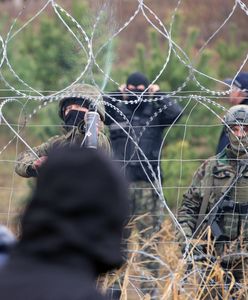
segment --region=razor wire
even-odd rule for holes
[[[115,110],[129,126],[128,131],[108,113],[108,116],[126,135],[133,144],[137,150],[139,162],[149,181],[152,189],[154,189],[165,209],[168,216],[177,229],[181,231],[185,238],[186,245],[189,246],[192,241],[187,238],[182,229],[163,192],[163,188],[171,188],[161,181],[161,169],[158,167],[158,176],[149,161],[139,143],[145,131],[151,124],[154,119],[176,101],[184,105],[183,113],[191,102],[195,103],[188,114],[185,124],[180,125],[184,127],[182,144],[187,140],[187,129],[192,125],[188,124],[192,114],[197,112],[197,105],[204,107],[210,114],[215,116],[218,121],[223,123],[222,113],[228,110],[216,100],[228,97],[232,90],[233,82],[229,85],[220,80],[198,70],[195,63],[173,37],[173,29],[175,17],[184,1],[178,0],[172,13],[168,27],[156,13],[148,1],[136,0],[136,8],[126,21],[118,27],[116,19],[112,20],[115,26],[106,34],[107,38],[102,44],[98,46],[95,40],[96,33],[104,16],[109,9],[109,4],[105,1],[96,15],[92,30],[89,34],[85,28],[80,24],[72,14],[57,1],[47,0],[41,8],[18,29],[16,29],[19,18],[25,13],[27,2],[7,31],[6,39],[0,34],[1,47],[0,70],[0,80],[4,85],[7,92],[12,92],[13,96],[3,97],[0,106],[0,126],[10,133],[11,137],[0,149],[0,163],[15,163],[13,159],[1,158],[6,155],[6,150],[16,142],[16,153],[20,142],[38,158],[31,144],[22,135],[23,131],[36,116],[51,104],[58,102],[65,96],[67,89],[76,83],[84,82],[86,74],[90,72],[94,84],[102,94],[105,94],[106,85],[111,81],[117,88],[122,84],[110,75],[110,69],[114,66],[108,65],[108,58],[104,69],[98,62],[98,58],[111,44],[118,37],[134,23],[137,16],[141,15],[150,27],[155,30],[168,45],[164,61],[158,74],[151,80],[151,84],[155,84],[166,71],[173,54],[180,63],[188,69],[188,74],[183,82],[173,91],[166,91],[166,95],[147,99],[142,98],[148,89],[141,93],[136,101],[123,101],[117,98],[119,93],[111,97],[111,103],[103,101],[106,107],[108,106]],[[84,67],[68,85],[57,91],[43,91],[31,85],[18,75],[8,56],[10,43],[14,41],[22,31],[38,19],[48,8],[50,8],[82,52],[86,61]],[[170,101],[148,118],[144,126],[140,128],[139,135],[137,136],[132,125],[132,119],[135,115],[135,109],[130,121],[114,104],[120,102],[130,105],[134,105],[143,102],[151,103],[158,102],[166,97]],[[246,4],[240,0],[234,0],[232,9],[217,30],[210,36],[198,51],[196,56],[200,56],[213,39],[220,33],[237,10],[241,10],[244,14],[248,15],[248,9]],[[156,280],[164,280],[170,278],[171,284],[178,283],[176,279],[177,269],[173,271],[166,261],[162,261],[159,257],[153,256],[141,249],[130,251],[135,255],[139,254],[153,259],[166,269],[167,273]],[[20,116],[25,115],[25,122],[20,125],[17,121],[16,126],[6,117],[5,110],[11,104],[22,106]],[[0,212],[7,215],[7,222],[9,226],[13,213],[13,194],[15,190],[15,179],[13,170],[10,185],[0,187],[0,191],[10,190],[7,212]],[[180,164],[179,178],[174,179],[180,184],[170,187],[178,189],[176,200],[177,209],[180,201],[180,188],[186,189],[180,185],[182,179],[183,165],[186,161],[193,161],[194,159],[183,159],[183,145],[178,160]],[[196,78],[197,74],[229,88],[225,91],[213,90],[203,84]],[[167,160],[162,154],[165,143],[168,139],[172,127],[179,126],[176,121],[167,128],[160,147],[158,158],[158,163]],[[100,85],[95,81],[94,68],[104,76]],[[196,91],[183,91],[191,81],[200,89]],[[233,78],[245,67],[248,59],[248,53],[241,65],[237,67],[237,71]],[[2,71],[6,67],[14,79],[14,83],[9,80]],[[25,112],[30,103],[38,103],[36,108],[30,113]],[[134,281],[143,279],[145,274],[141,276],[135,275],[130,276],[130,285]],[[151,171],[152,179],[146,172],[145,165]],[[134,155],[125,162],[124,167],[132,160]],[[186,263],[188,256],[182,258],[182,262]],[[148,281],[157,279],[148,276]],[[178,289],[182,289],[184,278]],[[247,256],[246,252],[239,255]],[[211,211],[205,216],[206,220]],[[54,128],[60,124],[53,124]],[[176,244],[176,240],[169,242]],[[99,96],[97,102],[101,101]],[[44,126],[40,124],[33,126]],[[205,93],[204,97],[200,92]],[[4,96],[4,91],[0,91]],[[138,292],[140,290],[135,286]],[[78,30],[77,34],[74,29]],[[209,125],[201,125],[206,127]]]

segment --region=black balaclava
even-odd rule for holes
[[[86,261],[91,265],[97,275],[120,266],[123,261],[120,245],[124,222],[127,218],[128,210],[127,188],[119,172],[115,169],[110,160],[97,150],[82,148],[66,147],[50,153],[47,161],[40,170],[35,191],[23,217],[22,224],[22,235],[14,253],[41,260],[48,263],[56,263],[82,269]]]
[[[68,98],[68,99],[63,106],[62,110],[63,112],[64,125],[63,127],[66,131],[70,131],[73,127],[74,126],[78,126],[79,122],[81,125],[83,121],[84,123],[85,112],[76,110],[74,109],[70,110],[66,116],[64,114],[65,111],[67,106],[74,104],[77,104],[88,109],[90,104],[91,103],[87,100],[79,98]]]
[[[126,84],[126,85],[128,89],[128,85],[132,85],[136,87],[132,92],[128,91],[128,100],[131,101],[140,100],[145,99],[149,97],[149,93],[143,94],[142,98],[139,98],[139,97],[144,90],[143,91],[138,89],[137,90],[137,86],[142,85],[144,85],[145,89],[147,89],[150,83],[147,77],[141,73],[139,72],[135,72],[128,77]]]

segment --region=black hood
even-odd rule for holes
[[[145,86],[145,90],[149,85],[150,83],[147,77],[143,74],[139,72],[135,72],[128,76],[126,84],[127,86],[131,84],[132,85],[137,87],[139,85],[143,85]]]
[[[47,161],[41,169],[37,181],[37,185],[31,200],[23,217],[22,224],[22,236],[16,248],[17,253],[52,262],[79,267],[87,260],[93,267],[97,274],[102,273],[119,266],[122,262],[122,254],[120,249],[123,226],[128,214],[128,204],[126,184],[109,159],[97,150],[82,148],[64,148],[50,154]]]

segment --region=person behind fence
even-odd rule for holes
[[[86,148],[72,147],[63,147],[50,152],[47,160],[41,167],[37,178],[36,187],[23,215],[21,222],[21,236],[14,248],[8,262],[0,271],[0,283],[1,299],[10,300],[23,300],[27,299],[38,300],[77,300],[81,299],[93,300],[108,299],[96,290],[96,280],[99,275],[118,267],[123,263],[123,250],[121,246],[123,229],[128,215],[128,192],[127,185],[121,174],[106,155],[98,149],[94,150]]]
[[[128,76],[126,83],[119,88],[116,92],[109,93],[105,98],[106,104],[106,123],[109,127],[111,145],[115,159],[122,168],[129,182],[131,213],[133,217],[139,217],[135,223],[142,239],[149,240],[153,233],[158,232],[164,219],[163,205],[158,196],[153,186],[158,187],[159,152],[163,139],[164,129],[178,121],[182,113],[182,109],[176,100],[172,100],[167,97],[165,93],[160,92],[158,85],[151,85],[147,77],[138,71]],[[147,263],[146,267],[155,274],[158,263]],[[145,293],[153,287],[154,283],[145,283],[143,291]],[[151,260],[151,257],[143,257],[144,260]],[[146,253],[151,250],[145,249]],[[149,166],[146,160],[146,158],[149,162]]]
[[[57,135],[51,138],[46,142],[32,149],[32,152],[30,149],[23,152],[18,155],[17,162],[15,168],[17,174],[23,177],[36,177],[40,167],[47,158],[49,151],[55,147],[61,147],[68,144],[72,145],[73,144],[80,145],[85,142],[86,134],[85,136],[86,128],[86,116],[88,113],[91,106],[95,107],[100,117],[98,124],[97,134],[98,136],[98,146],[104,149],[110,154],[110,145],[107,137],[104,133],[105,110],[102,97],[99,91],[93,86],[86,84],[75,84],[64,93],[62,98],[59,103],[59,116],[63,122],[64,135]]]
[[[241,72],[233,79],[226,79],[225,82],[229,84],[233,83],[231,91],[229,97],[229,101],[231,105],[243,104],[247,105],[248,103],[248,72]],[[217,151],[216,152],[217,154],[223,150],[229,143],[228,137],[224,128],[221,133],[217,147]]]
[[[183,197],[183,202],[178,214],[178,220],[185,234],[188,239],[200,237],[200,231],[210,225],[212,237],[214,242],[214,255],[220,257],[222,266],[231,272],[238,283],[247,275],[248,267],[247,261],[248,239],[248,154],[248,105],[235,105],[228,110],[224,118],[224,124],[226,133],[229,139],[229,144],[219,154],[208,159],[199,167],[194,176],[191,185]],[[180,230],[178,231],[177,237],[184,252],[185,248],[185,238]],[[196,252],[200,253],[200,249],[196,247]]]

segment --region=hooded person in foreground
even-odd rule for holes
[[[82,148],[67,147],[50,153],[47,160],[40,169],[36,187],[31,200],[23,216],[22,223],[22,236],[14,249],[9,261],[0,273],[0,283],[1,299],[10,300],[90,300],[107,299],[95,289],[95,280],[97,276],[108,271],[121,266],[123,262],[121,248],[122,232],[128,211],[127,188],[118,171],[114,168],[109,159],[97,150]]]

